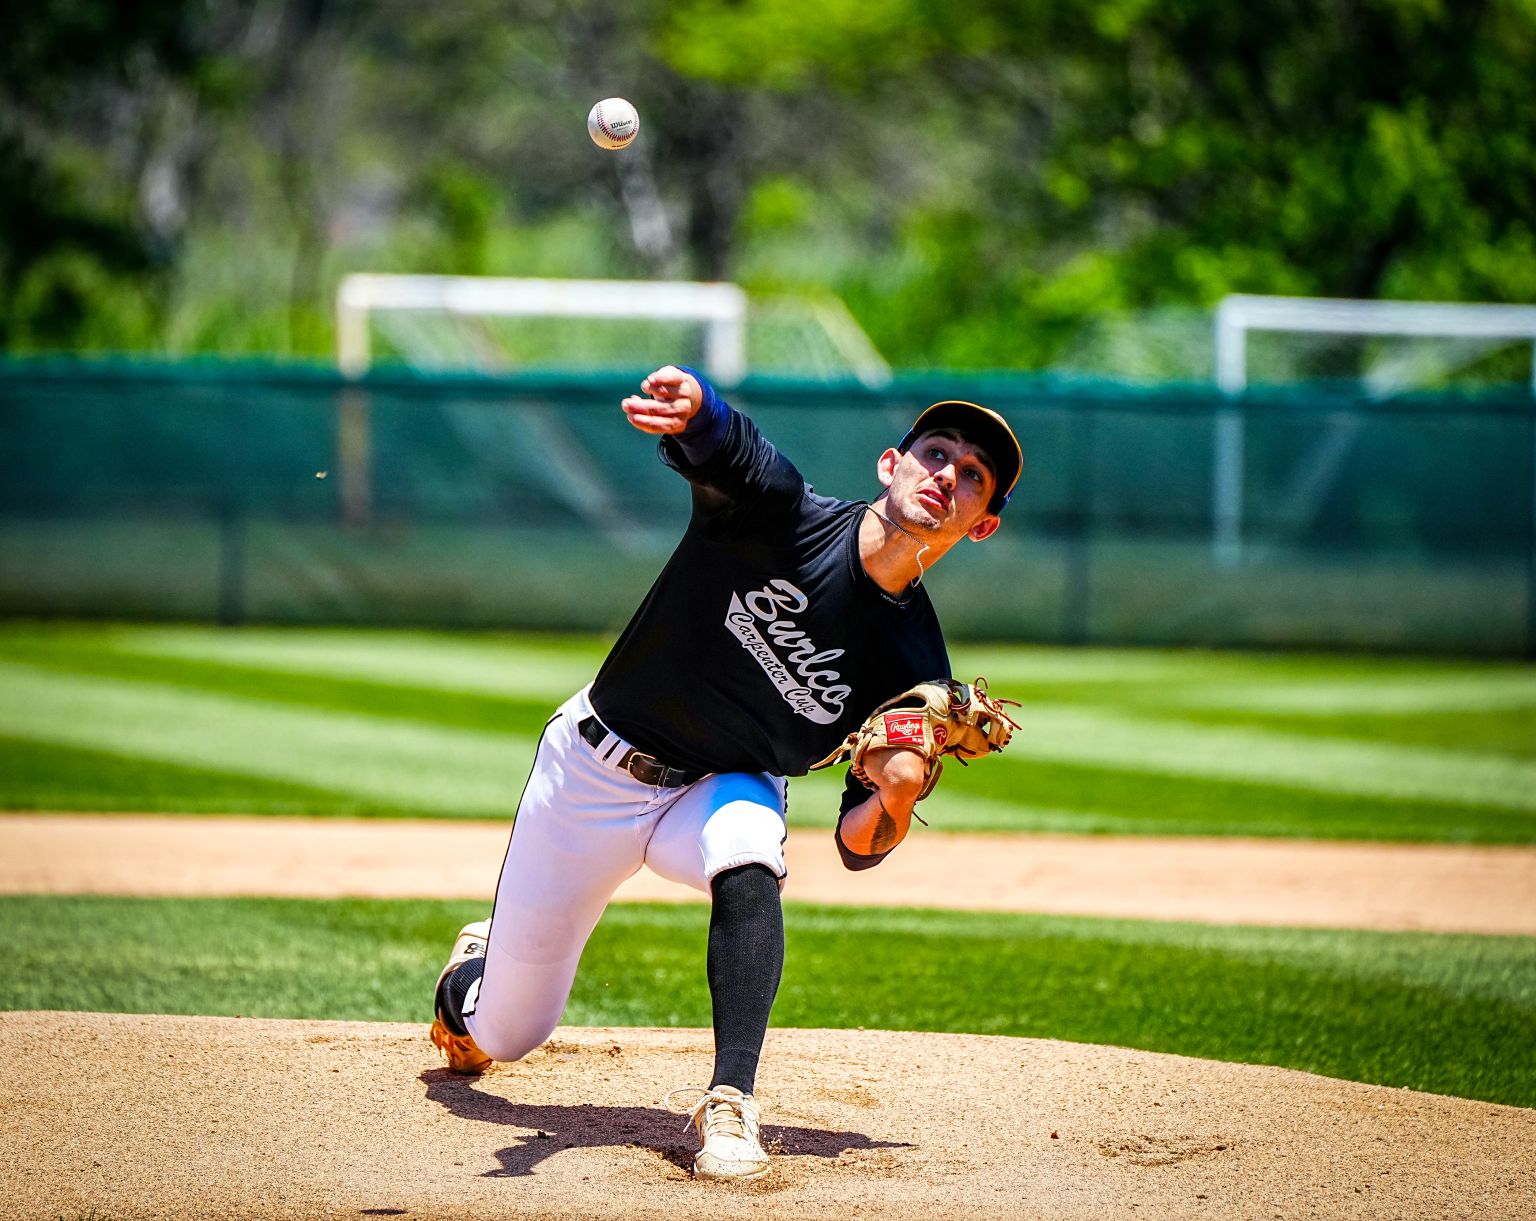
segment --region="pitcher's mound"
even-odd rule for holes
[[[929,1034],[796,1030],[771,1031],[759,1084],[773,1166],[767,1180],[744,1186],[691,1181],[692,1131],[660,1104],[672,1087],[708,1084],[710,1035],[699,1030],[565,1029],[535,1055],[476,1079],[449,1075],[417,1025],[51,1013],[0,1013],[0,1051],[8,1068],[0,1085],[0,1198],[7,1216],[665,1218],[755,1213],[776,1218],[1168,1217],[1459,1217],[1536,1215],[1536,1111],[1348,1083],[1291,1071],[1040,1040]]]

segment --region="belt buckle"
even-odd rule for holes
[[[633,749],[626,756],[621,765],[631,776],[642,783],[659,787],[667,769],[654,757]]]

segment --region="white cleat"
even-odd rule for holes
[[[701,1148],[693,1161],[696,1178],[726,1181],[754,1180],[767,1175],[769,1158],[760,1141],[760,1112],[755,1097],[726,1084],[706,1090],[690,1086],[667,1094],[667,1106],[679,1113],[688,1113],[700,1136]],[[693,1108],[672,1106],[672,1095],[695,1091],[703,1096]]]
[[[450,1030],[440,1010],[435,1010],[433,1023],[429,1033],[431,1041],[446,1056],[450,1071],[470,1075],[484,1073],[494,1061],[485,1055],[468,1035],[459,1035]],[[441,989],[444,979],[466,961],[476,957],[485,957],[491,921],[483,920],[467,924],[460,932],[448,962],[440,974],[437,987]]]

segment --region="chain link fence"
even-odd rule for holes
[[[656,460],[653,441],[626,426],[616,404],[644,373],[495,377],[374,373],[354,384],[327,370],[261,366],[25,362],[0,365],[0,613],[12,617],[101,617],[284,623],[617,630],[643,595],[687,521],[686,485]],[[983,545],[960,544],[929,578],[951,637],[1093,643],[1387,650],[1536,657],[1536,409],[1521,391],[1376,397],[1339,384],[1253,391],[1234,401],[1203,385],[1140,386],[1099,381],[934,375],[896,377],[886,388],[755,378],[731,395],[825,493],[873,499],[875,460],[929,401],[956,396],[992,405],[1010,418],[1026,450],[1026,470],[1001,532]],[[1239,470],[1220,470],[1217,435],[1235,417],[1243,424]],[[1214,487],[1240,487],[1237,517],[1218,539]]]

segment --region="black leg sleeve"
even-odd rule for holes
[[[777,877],[766,866],[751,864],[725,871],[715,877],[708,944],[707,969],[713,1012],[716,1055],[711,1088],[725,1083],[750,1094],[754,1090],[757,1067],[782,972],[785,949],[783,918]]]

